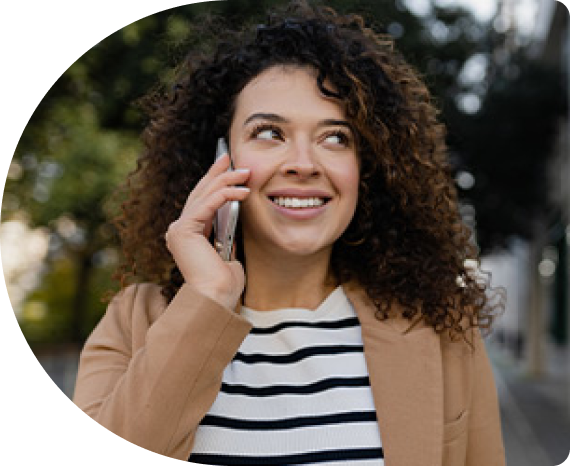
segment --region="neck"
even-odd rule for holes
[[[261,311],[293,307],[297,308],[316,309],[337,286],[330,270],[330,257],[332,249],[324,250],[308,256],[283,255],[279,257],[245,245],[246,257],[246,285],[244,297],[244,305],[253,309]]]

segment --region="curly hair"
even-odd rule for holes
[[[142,102],[150,120],[142,136],[146,148],[126,185],[128,195],[115,222],[122,242],[124,258],[115,275],[124,285],[131,276],[159,284],[165,297],[170,301],[182,285],[183,279],[165,244],[164,235],[169,225],[178,218],[189,193],[211,165],[217,138],[227,134],[233,116],[236,97],[253,78],[274,65],[290,65],[315,69],[320,92],[339,101],[356,133],[361,170],[358,205],[350,225],[332,248],[331,268],[339,285],[356,279],[377,308],[376,318],[387,319],[396,303],[408,320],[419,316],[439,333],[446,331],[453,337],[464,335],[469,328],[489,329],[496,309],[504,305],[490,291],[488,276],[467,266],[468,259],[477,259],[477,250],[471,241],[471,231],[461,222],[457,196],[446,155],[445,132],[428,90],[416,72],[394,48],[393,41],[367,27],[361,17],[354,15],[342,16],[330,9],[310,6],[303,2],[293,2],[285,11],[271,13],[266,24],[239,31],[225,30],[214,52],[208,54],[195,52],[186,56],[178,68],[176,83],[170,91],[154,90]],[[324,86],[325,80],[334,87],[334,92]]]

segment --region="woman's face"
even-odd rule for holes
[[[353,216],[358,198],[359,168],[354,135],[338,102],[323,96],[316,85],[316,73],[309,68],[275,66],[263,72],[251,81],[237,97],[235,114],[230,129],[230,145],[235,168],[250,168],[251,174],[247,184],[252,192],[242,204],[241,211],[245,245],[254,245],[266,253],[278,250],[297,255],[306,255],[328,250],[348,226]]]

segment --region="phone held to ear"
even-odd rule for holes
[[[216,212],[213,223],[214,233],[214,246],[224,261],[230,261],[233,246],[239,211],[239,201],[228,201],[221,207]],[[225,154],[229,152],[226,142],[224,138],[219,138],[216,152],[215,161]],[[227,171],[232,171],[234,167],[230,156],[230,166]]]

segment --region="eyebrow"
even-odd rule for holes
[[[285,124],[291,122],[283,116],[271,113],[256,113],[249,116],[244,122],[244,126],[255,120],[262,120]],[[325,119],[318,122],[317,126],[321,127],[328,126],[344,126],[348,128],[352,131],[353,129],[349,122],[345,120],[331,119]]]
[[[256,113],[251,115],[245,120],[244,125],[245,126],[252,121],[259,119],[266,120],[278,123],[289,123],[289,120],[279,115],[271,113]]]

